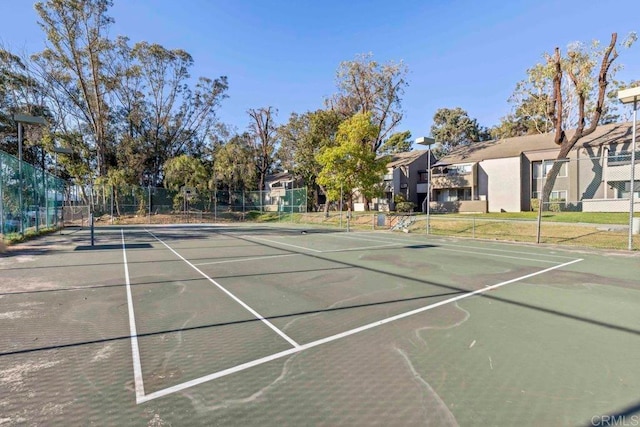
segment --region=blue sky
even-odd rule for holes
[[[278,109],[277,123],[286,123],[291,112],[301,113],[323,107],[323,100],[336,92],[335,74],[341,61],[353,60],[360,53],[372,53],[378,62],[403,61],[409,68],[409,84],[403,97],[404,118],[397,131],[410,130],[414,137],[428,135],[434,113],[439,108],[463,108],[483,126],[494,126],[511,110],[507,100],[518,81],[526,77],[526,70],[557,46],[564,50],[570,42],[598,40],[607,44],[613,31],[622,39],[631,31],[640,31],[638,0],[618,0],[607,5],[600,0],[524,0],[500,1],[318,0],[115,0],[110,15],[116,20],[110,35],[126,35],[134,42],[143,40],[186,50],[195,58],[194,77],[228,75],[230,89],[219,113],[221,120],[243,131],[248,125],[247,109],[272,106]],[[31,0],[0,0],[0,15],[4,18],[0,33],[0,42],[11,50],[32,53],[42,49],[44,36],[36,23],[37,17]],[[621,51],[617,62],[626,66],[617,76],[623,80],[640,79],[640,42],[630,49]]]

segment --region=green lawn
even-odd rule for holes
[[[626,225],[629,221],[629,214],[617,212],[613,213],[593,212],[595,213],[585,212],[544,212],[541,219],[546,222],[586,223],[603,224],[615,224]],[[468,214],[444,214],[453,217],[466,217],[473,216],[483,219],[512,219],[537,220],[537,212],[506,212],[504,213]],[[635,212],[636,217],[640,216],[640,212]]]

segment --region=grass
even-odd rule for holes
[[[5,234],[4,236],[0,235],[4,241],[7,245],[11,245],[27,241],[42,235],[50,234],[60,229],[56,227],[40,227],[37,233],[34,227],[26,230],[23,237],[20,233],[16,232]]]
[[[542,218],[540,237],[540,243],[622,250],[628,249],[628,231],[623,228],[610,228],[606,225],[628,225],[628,214],[616,213],[545,212]],[[534,243],[537,239],[537,212],[523,212],[521,213],[469,214],[433,214],[430,219],[430,234],[435,235]],[[397,223],[399,217],[387,216],[385,227],[378,227],[376,219],[378,212],[360,212],[354,214],[349,223],[351,228],[360,230],[387,229]],[[340,212],[330,212],[328,218],[322,213],[294,214],[293,218],[289,217],[285,221],[314,225],[340,226]],[[426,233],[426,215],[419,214],[414,216],[415,221],[407,229],[412,233]],[[640,236],[635,236],[634,241],[634,250],[640,250]],[[342,228],[346,229],[347,225],[345,212],[342,213]]]
[[[606,224],[627,225],[629,221],[629,213],[611,212],[543,212],[541,221],[552,222],[581,223]],[[538,212],[505,212],[503,213],[469,214],[444,214],[444,216],[451,217],[467,217],[471,216],[482,219],[509,219],[536,220]],[[636,213],[636,217],[640,216],[640,213]]]

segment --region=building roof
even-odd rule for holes
[[[416,150],[412,151],[392,154],[388,163],[387,162],[387,167],[389,168],[402,166],[409,165],[418,159],[423,155],[427,153],[430,150]]]
[[[466,146],[457,148],[436,162],[433,166],[463,163],[473,163],[485,160],[514,157],[519,156],[523,153],[559,149],[554,141],[555,133],[547,133],[472,143]],[[582,138],[574,148],[581,147],[594,147],[616,143],[631,143],[632,123],[615,123],[611,124],[598,126],[592,134]],[[567,131],[568,136],[572,136],[572,131]]]
[[[287,171],[282,171],[284,172],[279,172],[269,175],[265,176],[265,181],[269,182],[276,181],[289,180],[293,180],[293,174]]]

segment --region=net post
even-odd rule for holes
[[[91,245],[93,248],[95,240],[94,237],[94,214],[90,212],[89,217],[90,234],[91,238]]]

